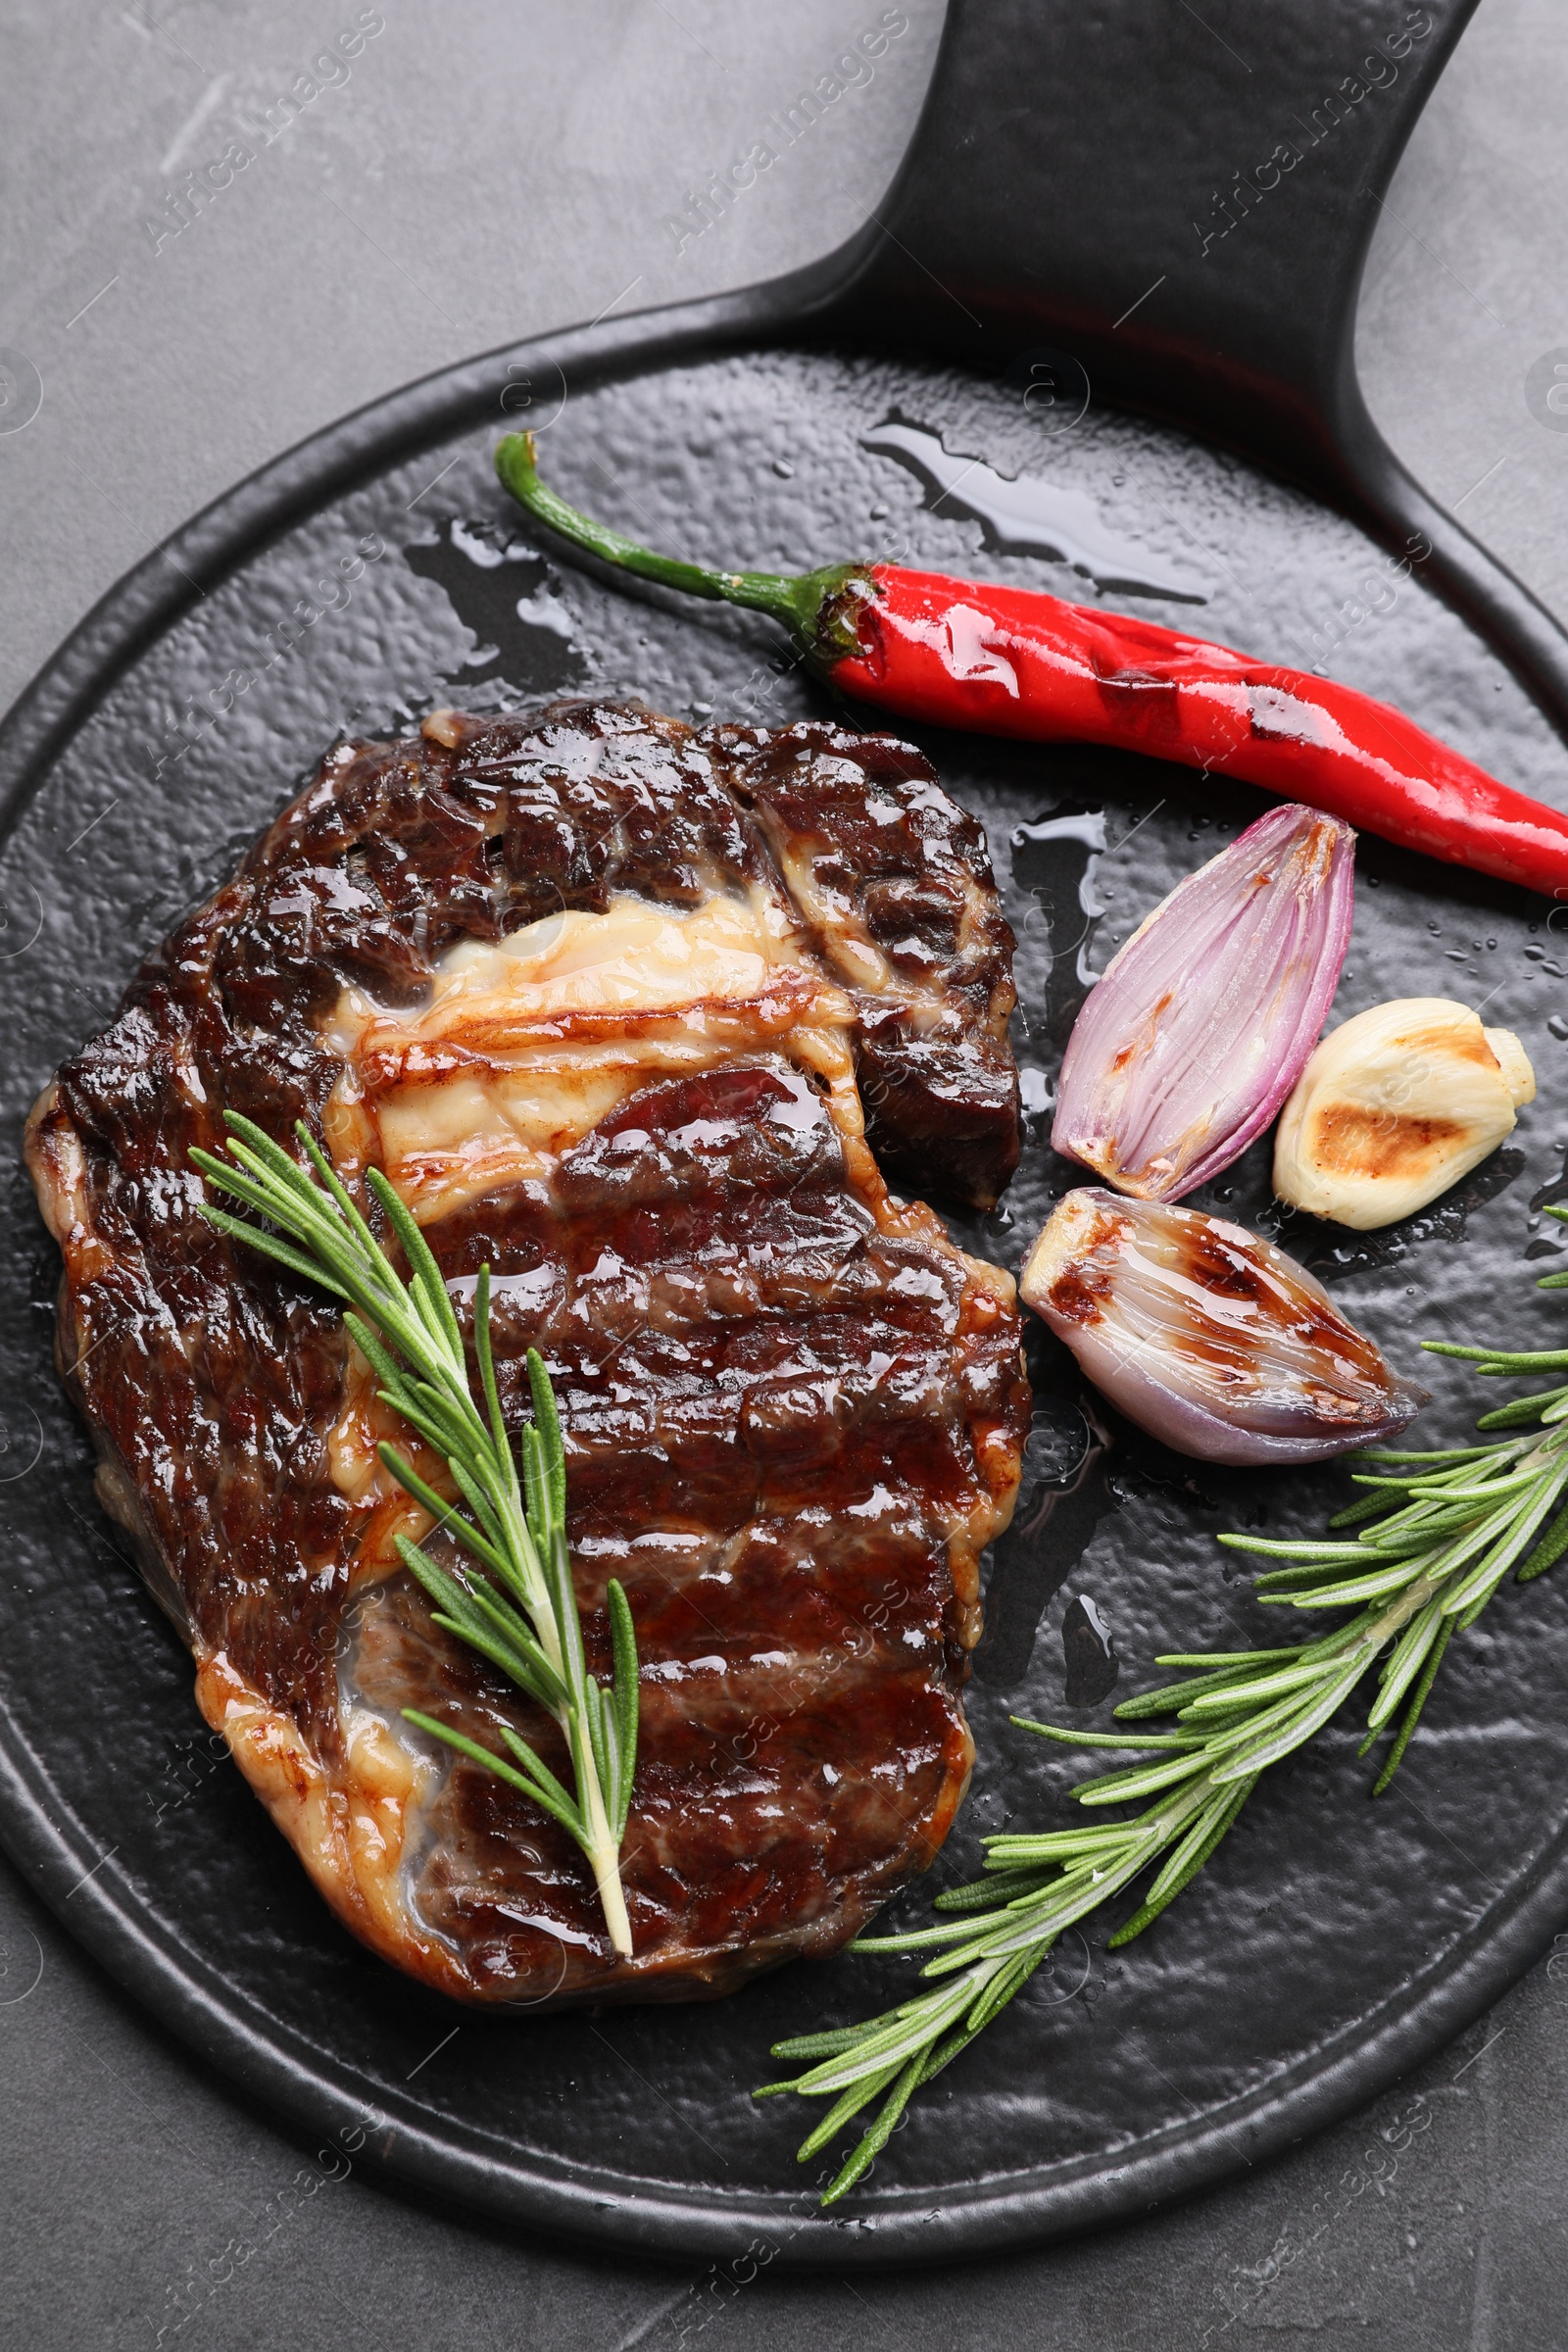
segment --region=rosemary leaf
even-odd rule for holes
[[[402,1486],[481,1567],[449,1571],[406,1536],[397,1538],[401,1559],[436,1604],[434,1621],[488,1659],[554,1718],[566,1740],[573,1783],[569,1789],[510,1725],[499,1727],[511,1757],[499,1755],[446,1721],[407,1708],[407,1720],[529,1797],[573,1837],[592,1868],[612,1945],[623,1957],[633,1948],[618,1866],[632,1792],[638,1728],[638,1665],[631,1612],[618,1582],[607,1589],[613,1668],[608,1690],[588,1674],[566,1543],[564,1447],[549,1373],[536,1349],[526,1356],[534,1421],[519,1434],[522,1476],[503,1418],[491,1348],[489,1266],[477,1276],[473,1341],[481,1399],[470,1385],[462,1332],[440,1269],[416,1221],[380,1170],[370,1169],[366,1180],[409,1269],[402,1277],[304,1122],[295,1129],[309,1164],[304,1167],[252,1121],[229,1113],[227,1159],[198,1149],[191,1156],[209,1184],[271,1222],[262,1227],[205,1202],[202,1214],[219,1230],[347,1302],[346,1326],[376,1376],[380,1398],[443,1457],[460,1499],[450,1502],[389,1444],[379,1457]]]

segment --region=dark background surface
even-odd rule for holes
[[[878,200],[915,119],[939,19],[920,7],[876,72],[720,224],[677,254],[664,218],[879,11],[646,0],[574,12],[394,10],[343,87],[325,92],[206,217],[157,254],[143,225],[179,171],[220,153],[239,114],[267,106],[356,9],[36,10],[12,30],[3,121],[7,263],[0,342],[38,369],[44,404],[24,430],[0,435],[0,492],[8,523],[1,691],[16,690],[98,593],[196,506],[289,442],[393,383],[493,343],[608,308],[698,295],[795,266],[837,243]],[[7,1876],[0,1893],[0,2046],[6,2086],[4,2272],[10,2335],[24,2345],[353,2342],[760,2345],[795,2340],[1150,2348],[1236,2340],[1534,2350],[1563,2342],[1564,2239],[1559,2189],[1568,1963],[1546,1963],[1460,2044],[1370,2112],[1255,2178],[1115,2235],[964,2271],[845,2280],[696,2276],[509,2242],[420,2210],[358,2176],[308,2192],[313,2158],[149,2028]],[[1485,0],[1388,199],[1362,306],[1361,366],[1375,412],[1401,455],[1559,613],[1568,606],[1558,523],[1568,446],[1526,406],[1526,371],[1568,334],[1559,122],[1568,23],[1538,0]]]

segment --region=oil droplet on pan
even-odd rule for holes
[[[1119,1663],[1114,1650],[1109,1628],[1094,1600],[1086,1595],[1072,1598],[1064,1615],[1061,1632],[1064,1657],[1064,1704],[1073,1710],[1097,1706],[1113,1690],[1119,1676]]]

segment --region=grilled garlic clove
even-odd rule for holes
[[[1351,930],[1354,835],[1348,824],[1290,803],[1271,809],[1165,898],[1117,953],[1082,1006],[1062,1061],[1052,1140],[1055,1151],[1079,1160],[1122,1193],[1154,1200],[1176,1200],[1223,1170],[1266,1128],[1302,1071],[1332,1002]]]
[[[1477,1013],[1452,1000],[1408,998],[1374,1006],[1330,1032],[1316,1048],[1287,1102],[1277,1131],[1273,1179],[1276,1194],[1294,1205],[1357,1230],[1379,1228],[1419,1210],[1485,1158],[1514,1128],[1516,1107],[1535,1099],[1535,1075],[1520,1041],[1507,1030],[1484,1028]]]
[[[1124,1415],[1177,1450],[1221,1463],[1298,1463],[1383,1442],[1406,1428],[1427,1393],[1396,1377],[1375,1345],[1343,1316],[1320,1285],[1286,1253],[1241,1227],[1190,1210],[1086,1189],[1065,1196],[1036,1242],[1020,1276],[1019,1294],[1070,1348],[1085,1373]]]

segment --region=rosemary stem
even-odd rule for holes
[[[1390,1638],[1401,1630],[1436,1593],[1451,1581],[1455,1572],[1450,1570],[1435,1574],[1424,1574],[1394,1598],[1368,1628],[1356,1646],[1369,1664]]]
[[[535,1627],[540,1645],[553,1668],[569,1684],[561,1633],[536,1547],[529,1533],[509,1449],[506,1464],[508,1483],[504,1512],[508,1556],[514,1563],[524,1604]]]
[[[590,1759],[578,1766],[578,1786],[584,1791],[589,1839],[584,1849],[594,1874],[598,1894],[612,1946],[618,1957],[629,1958],[633,1949],[629,1920],[620,1877],[618,1842],[607,1814],[598,1774]]]

